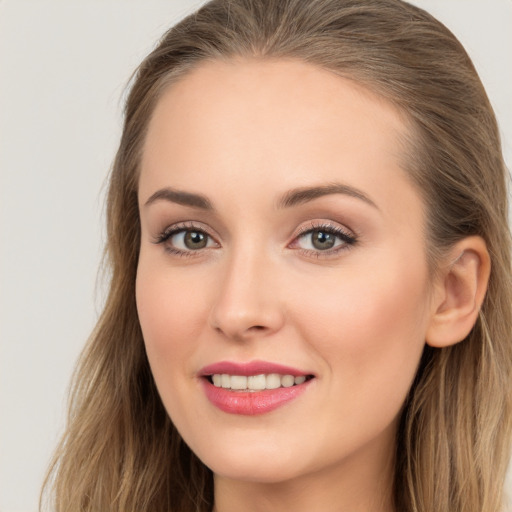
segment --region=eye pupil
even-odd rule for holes
[[[185,246],[189,249],[200,249],[206,247],[207,243],[207,236],[205,233],[194,231],[188,231],[185,235],[184,240]]]
[[[336,238],[333,234],[327,232],[321,231],[312,231],[312,244],[315,248],[320,250],[324,250],[332,248],[335,244]]]

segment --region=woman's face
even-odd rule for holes
[[[153,113],[143,151],[139,191],[142,237],[136,289],[138,310],[150,365],[163,403],[182,437],[199,458],[220,477],[262,482],[279,482],[327,471],[379,474],[390,460],[398,416],[421,356],[430,314],[423,203],[402,168],[400,137],[407,133],[406,124],[394,108],[357,84],[303,62],[253,60],[204,63],[166,91]]]

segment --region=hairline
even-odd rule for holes
[[[192,73],[206,64],[220,62],[236,64],[237,61],[254,60],[274,62],[293,61],[303,63],[331,73],[337,77],[348,80],[357,85],[363,94],[370,94],[373,98],[384,102],[393,107],[402,122],[405,129],[401,132],[395,132],[395,138],[398,150],[396,156],[399,168],[403,171],[403,175],[414,188],[420,197],[424,211],[424,249],[428,268],[429,278],[433,279],[436,275],[439,268],[439,262],[446,250],[435,248],[433,242],[431,222],[431,207],[428,200],[428,195],[416,177],[421,174],[420,169],[421,165],[419,156],[425,153],[425,145],[419,124],[403,105],[389,94],[385,94],[383,87],[379,87],[376,80],[363,80],[348,68],[346,72],[341,69],[335,69],[293,54],[274,55],[270,54],[265,54],[261,51],[248,52],[234,51],[232,53],[202,56],[191,61],[183,63],[173,68],[162,76],[156,83],[156,92],[151,100],[150,113],[147,117],[144,131],[139,144],[135,174],[133,181],[134,191],[138,196],[140,175],[142,170],[142,161],[145,144],[150,125],[158,104],[168,90],[185,79]]]

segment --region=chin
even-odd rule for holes
[[[250,464],[250,460],[232,460],[216,461],[212,464],[207,464],[214,474],[225,479],[270,484],[276,484],[292,480],[301,474],[296,467],[292,469],[289,464],[284,464],[259,457],[253,457]]]
[[[298,448],[295,443],[287,443],[282,440],[274,439],[273,441],[267,438],[267,442],[262,445],[260,437],[260,442],[250,441],[243,443],[237,442],[233,439],[231,443],[224,443],[220,440],[212,441],[206,446],[194,446],[194,451],[203,463],[216,475],[228,479],[251,482],[270,483],[278,483],[291,480],[314,469],[315,464],[306,447]],[[313,449],[313,453],[318,451]]]

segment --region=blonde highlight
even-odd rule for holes
[[[422,10],[397,0],[213,0],[169,30],[137,70],[126,104],[124,130],[111,174],[107,205],[107,263],[111,272],[110,289],[105,308],[80,360],[72,387],[68,428],[53,461],[46,484],[56,511],[210,511],[213,504],[213,475],[184,444],[161,403],[147,361],[135,303],[135,287],[140,231],[137,197],[138,165],[145,133],[154,108],[164,90],[206,60],[242,58],[299,59],[361,83],[398,107],[412,125],[413,136],[406,144],[405,168],[424,199],[429,214],[427,240],[430,260],[433,266],[443,252],[465,236],[483,236],[491,255],[492,269],[488,290],[477,323],[465,341],[440,350],[427,346],[404,408],[397,437],[394,495],[396,509],[402,512],[500,512],[503,506],[503,485],[511,447],[512,292],[506,175],[496,120],[478,75],[462,46],[444,26]]]

